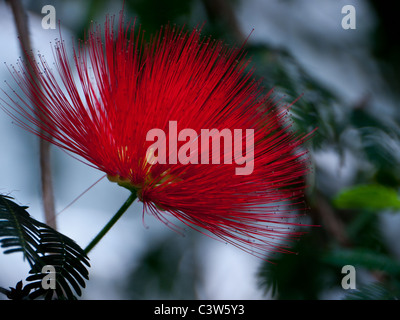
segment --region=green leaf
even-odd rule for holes
[[[31,218],[26,210],[26,207],[19,206],[14,202],[10,200],[13,198],[2,195],[0,197],[0,247],[7,249],[3,252],[6,254],[16,252],[22,252],[25,258],[32,268],[36,261],[41,261],[40,256],[38,253],[38,248],[40,241],[40,232],[39,227],[34,224],[35,220]]]
[[[400,200],[396,190],[382,185],[376,184],[372,184],[370,185],[360,185],[343,191],[334,199],[334,203],[336,207],[344,209],[372,209],[376,210],[391,209],[400,209]]]
[[[29,297],[34,298],[41,296],[45,296],[45,298],[72,299],[76,299],[71,289],[71,286],[79,297],[82,294],[81,287],[85,288],[85,283],[84,279],[88,280],[88,272],[87,267],[90,267],[89,260],[83,250],[71,239],[48,226],[32,218],[25,209],[28,208],[20,206],[13,202],[11,197],[0,195],[0,247],[5,248],[4,253],[9,254],[15,252],[21,252],[30,265],[31,269],[29,273],[32,274],[26,280],[31,282],[26,285],[26,290],[33,290]],[[56,285],[56,289],[42,289],[42,280],[47,274],[42,272],[42,268],[48,264],[54,267],[56,272],[55,277]]]
[[[400,263],[394,259],[384,254],[380,253],[367,249],[355,248],[357,249],[336,249],[329,252],[322,257],[323,261],[329,264],[341,267],[345,265],[352,265],[361,267],[365,268],[369,270],[378,270],[383,271],[396,276],[400,275]]]
[[[352,290],[345,295],[344,300],[399,300],[396,296],[393,291],[386,287],[381,283],[371,283],[373,284],[366,285],[359,289]]]
[[[292,251],[297,254],[277,253],[274,258],[268,258],[270,262],[265,261],[261,266],[258,272],[258,279],[260,288],[266,293],[271,294],[274,299],[283,300],[314,300],[319,299],[320,295],[328,284],[336,281],[335,274],[335,268],[322,262],[320,258],[324,249],[322,243],[320,236],[320,231],[313,231],[306,234],[292,247]]]
[[[141,24],[146,31],[151,34],[159,30],[160,26],[169,23],[175,23],[182,24],[186,22],[192,5],[192,0],[171,0],[167,1],[149,0],[131,0],[126,3],[128,8],[134,12],[139,19]]]

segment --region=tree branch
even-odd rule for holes
[[[227,28],[232,35],[242,43],[246,38],[242,32],[238,21],[237,20],[232,3],[228,0],[204,0],[202,1],[207,13],[211,20],[221,20],[227,27]]]
[[[44,139],[40,139],[39,144],[41,178],[42,198],[44,208],[46,224],[56,230],[55,211],[51,169],[50,152],[50,143]],[[19,34],[20,44],[22,53],[25,58],[29,59],[28,54],[32,52],[31,42],[29,36],[28,17],[20,0],[7,0],[12,10],[18,34]],[[32,75],[35,75],[29,63],[27,65]],[[36,77],[34,77],[34,78],[36,82]],[[40,133],[44,135],[44,132]]]

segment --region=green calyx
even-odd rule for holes
[[[107,175],[107,177],[109,181],[117,183],[118,185],[127,189],[134,193],[138,193],[136,192],[141,188],[138,186],[136,186],[132,184],[130,180],[120,177],[122,176],[117,175],[115,176]]]

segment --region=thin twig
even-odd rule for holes
[[[341,246],[346,247],[350,246],[351,242],[346,232],[345,224],[341,221],[334,210],[331,206],[329,202],[317,191],[315,191],[315,206],[318,213],[319,218],[323,226],[326,230]]]
[[[50,154],[50,143],[44,139],[40,139],[40,144],[39,148],[40,158],[41,182],[42,192],[42,199],[44,208],[46,224],[55,229],[56,229],[55,211],[51,169]],[[20,0],[7,0],[12,10],[17,30],[19,36],[22,54],[27,59],[29,59],[28,54],[32,52],[32,49],[29,34],[28,17]],[[30,68],[30,72],[33,76],[35,74],[31,68],[30,64],[27,63],[28,68]],[[40,133],[44,135],[44,131]],[[32,77],[36,80],[36,77]]]

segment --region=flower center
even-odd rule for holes
[[[157,163],[156,159],[154,155],[154,149],[150,148],[146,154],[146,161],[143,167],[144,172],[146,173],[144,179],[141,183],[135,184],[130,180],[119,175],[112,175],[108,174],[107,177],[109,181],[117,183],[118,185],[127,189],[136,194],[138,198],[142,201],[143,188],[152,184],[153,187],[157,187],[161,185],[168,185],[172,184],[176,182],[182,181],[182,179],[177,176],[170,173],[171,169],[172,168],[168,168],[157,177],[157,181],[153,181],[156,179],[152,175],[150,171],[153,165]],[[128,147],[124,147],[118,154],[121,160],[126,156]]]
[[[118,175],[113,176],[111,175],[107,175],[107,177],[109,181],[117,183],[119,186],[124,187],[128,189],[133,192],[137,192],[140,188],[141,190],[141,186],[137,185],[133,185],[131,181]]]

